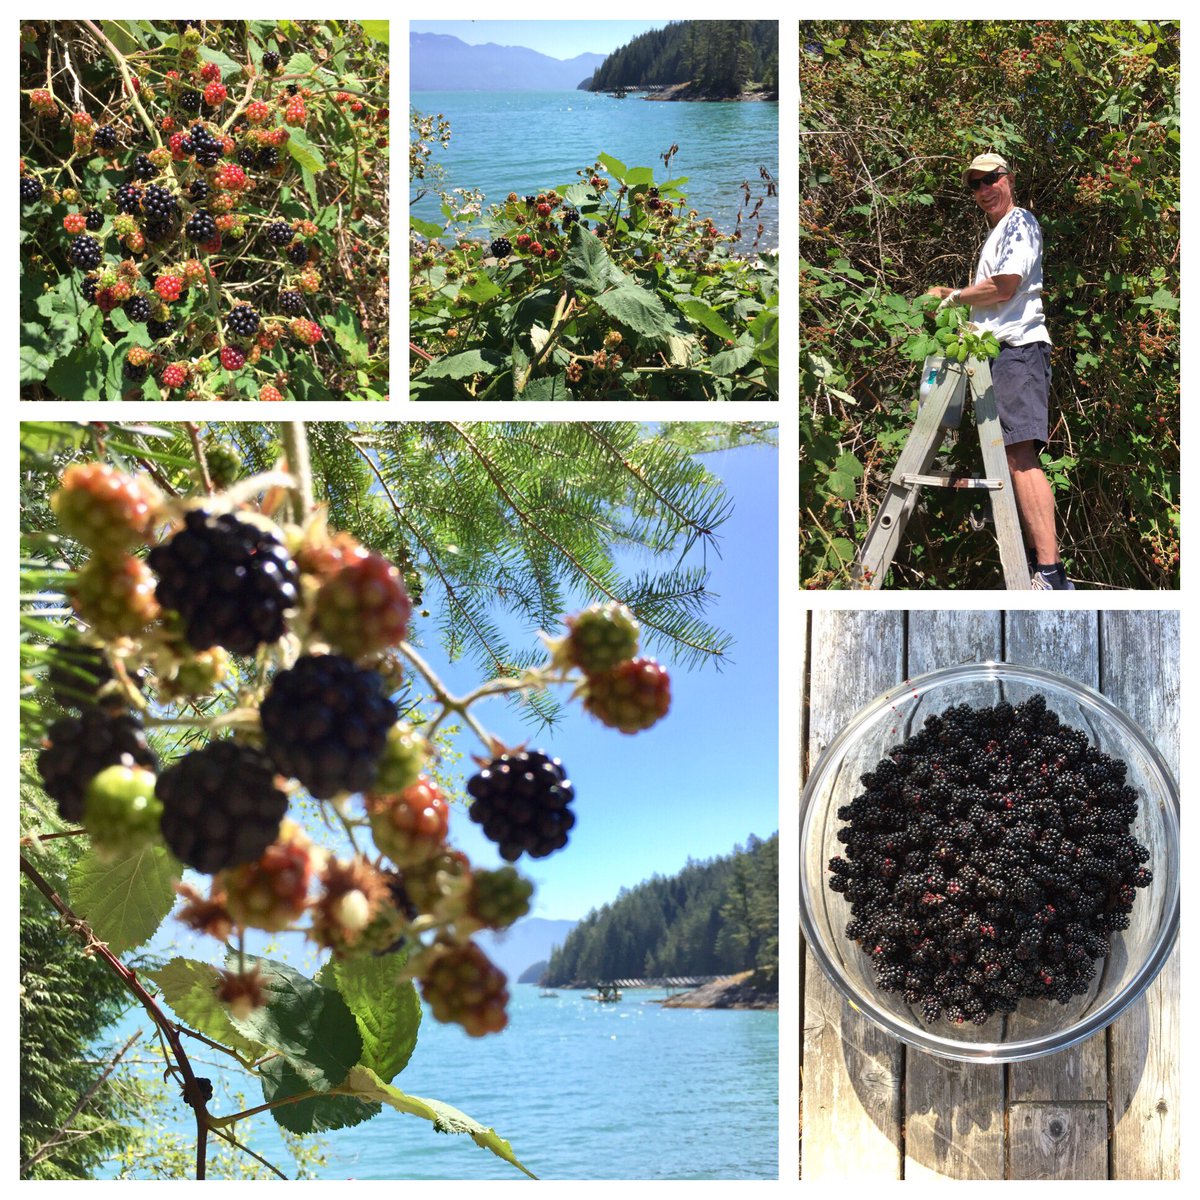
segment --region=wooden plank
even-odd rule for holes
[[[1005,486],[989,495],[1006,590],[1031,590],[1031,582],[1014,490],[1010,476],[989,366],[986,359],[970,358],[968,366],[975,418],[980,439],[985,475],[1004,480]]]
[[[804,1083],[804,1136],[800,1174],[804,1180],[852,1178],[857,1181],[899,1178],[901,1171],[903,1045],[851,1010],[822,972],[810,951],[806,951],[803,1043]],[[855,711],[870,699],[903,679],[904,615],[896,611],[829,611],[813,613],[809,659],[810,691],[808,742],[810,763],[814,761]]]
[[[1099,650],[1097,613],[1083,610],[1057,611],[1024,610],[1006,614],[1006,658],[1008,662],[1045,668],[1092,686],[1099,687]],[[1008,1102],[1040,1101],[1042,1107],[1087,1101],[1102,1102],[1106,1099],[1106,1048],[1103,1032],[1077,1046],[1045,1058],[1010,1065]],[[1024,1138],[1046,1138],[1044,1125],[1029,1126],[1014,1121],[1010,1115],[1010,1162],[1045,1162],[1047,1145],[1025,1146]],[[1098,1128],[1099,1146],[1070,1147],[1069,1154],[1087,1162],[1098,1151],[1107,1162],[1107,1130],[1105,1121]],[[1072,1125],[1071,1140],[1087,1137],[1094,1124]],[[1010,1030],[1019,1035],[1027,1020],[1015,1013],[1010,1019]]]
[[[1016,1180],[1055,1179],[1105,1179],[1107,1175],[1107,1115],[1104,1103],[1082,1103],[1063,1105],[1036,1103],[1020,1103],[1011,1106],[1009,1115],[1010,1145],[1009,1179]]]
[[[905,1179],[1003,1179],[1005,1166],[1003,1066],[958,1063],[909,1048],[906,1054],[906,1091]],[[910,678],[947,666],[1001,659],[1002,644],[1001,616],[995,611],[923,610],[909,613],[907,673]]]
[[[1112,1177],[1122,1179],[1177,1179],[1179,1175],[1180,1129],[1180,1068],[1179,955],[1178,948],[1145,996],[1113,1024],[1109,1031],[1109,1075],[1113,1108]],[[1175,611],[1101,613],[1102,687],[1107,696],[1145,729],[1177,777],[1179,768],[1179,700],[1180,696],[1179,613]]]

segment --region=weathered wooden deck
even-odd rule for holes
[[[908,1048],[850,1009],[802,944],[800,1174],[805,1179],[1178,1179],[1180,1130],[1179,955],[1177,948],[1148,992],[1114,1024],[1077,1047],[1034,1062],[986,1066],[951,1062]],[[816,611],[809,616],[810,636],[802,647],[801,778],[845,722],[864,704],[900,680],[965,661],[1002,660],[1052,669],[1097,688],[1145,728],[1176,774],[1179,762],[1179,624],[1177,612],[1013,611]]]

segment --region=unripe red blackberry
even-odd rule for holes
[[[189,754],[163,771],[158,780],[157,794],[162,803],[161,830],[167,845],[181,862],[203,873],[209,874],[258,859],[278,836],[288,802],[286,794],[276,785],[273,763],[262,752],[252,746],[221,739]]]
[[[154,577],[144,562],[136,557],[123,555],[112,558],[98,555],[92,558],[76,576],[71,596],[76,613],[100,638],[109,639],[138,636],[161,614],[155,596]]]
[[[396,705],[384,694],[383,681],[376,672],[356,667],[348,658],[333,654],[301,657],[291,669],[277,674],[260,710],[267,752],[281,772],[299,781],[317,799],[327,799],[342,791],[364,792],[373,785],[389,731],[397,719]]]
[[[156,757],[149,747],[141,723],[130,715],[109,713],[99,709],[89,709],[80,717],[67,717],[55,722],[48,730],[37,763],[44,790],[55,802],[64,821],[78,823],[83,817],[85,792],[90,781],[105,768],[112,765],[141,766],[153,770],[157,765]]]
[[[649,728],[665,715],[670,705],[670,682],[667,670],[651,659],[636,658],[620,663],[609,671],[589,676],[584,707],[604,724],[629,735]]]
[[[129,854],[157,840],[161,805],[154,795],[155,777],[153,772],[140,767],[119,764],[106,767],[90,780],[85,793],[83,823],[90,836],[93,848],[101,859],[112,860]]]
[[[51,496],[51,506],[64,533],[99,553],[115,554],[144,543],[159,516],[161,497],[152,483],[144,477],[126,475],[103,462],[74,463],[63,472],[60,489]]]
[[[503,1030],[507,1024],[506,1008],[509,997],[506,977],[473,942],[465,945],[438,944],[431,948],[420,979],[422,995],[439,1022],[459,1024],[472,1038]]]
[[[287,928],[303,915],[314,867],[311,842],[298,826],[285,822],[277,839],[255,860],[221,872],[219,882],[226,892],[226,908],[239,925],[275,933]]]
[[[367,808],[376,847],[401,868],[412,866],[438,855],[444,845],[449,825],[449,804],[434,780],[422,777],[398,794],[388,795],[371,792],[367,797]]]
[[[566,620],[568,632],[561,649],[561,657],[590,675],[611,670],[620,663],[634,658],[637,652],[639,639],[639,625],[628,608],[618,602],[605,605],[596,605]]]
[[[396,645],[404,639],[411,610],[411,604],[400,572],[391,562],[379,554],[372,553],[349,564],[322,585],[316,597],[314,626],[335,649],[354,659]]]
[[[467,782],[467,790],[473,801],[469,810],[470,818],[482,826],[485,836],[498,845],[502,858],[514,863],[524,851],[534,858],[544,857],[565,846],[575,819],[568,807],[576,795],[560,761],[539,750],[500,755]]]
[[[215,514],[193,509],[185,516],[185,527],[149,554],[150,564],[159,577],[157,596],[162,605],[183,615],[188,643],[198,650],[218,645],[236,654],[251,654],[262,644],[277,641],[285,633],[287,615],[297,603],[299,574],[280,538],[269,529],[232,513]]]

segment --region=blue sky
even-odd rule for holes
[[[537,862],[523,857],[517,867],[536,884],[533,914],[550,918],[577,918],[655,873],[673,874],[691,858],[702,859],[728,853],[752,833],[764,838],[779,828],[778,771],[777,450],[751,446],[702,456],[705,466],[725,482],[733,501],[733,514],[720,530],[719,557],[709,552],[710,589],[717,594],[708,619],[734,636],[729,661],[722,669],[672,667],[672,710],[651,730],[630,737],[603,727],[573,702],[549,737],[535,737],[530,744],[561,757],[575,785],[577,823],[565,850]],[[451,840],[481,865],[499,865],[501,859],[460,807],[451,817]],[[498,699],[480,707],[477,714],[492,734],[518,742],[529,736],[528,727]],[[422,652],[453,691],[465,691],[478,681],[469,663],[448,664],[436,645],[427,645]],[[458,748],[468,754],[478,751],[476,738],[463,736]]]
[[[490,43],[529,48],[559,59],[565,60],[587,52],[608,54],[644,31],[665,26],[669,21],[595,20],[534,21],[510,20],[446,21],[412,20],[408,25],[412,32],[435,33],[453,36],[471,45]]]

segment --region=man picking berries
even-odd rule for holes
[[[971,318],[981,332],[991,331],[1002,345],[992,368],[992,379],[1016,501],[1028,540],[1033,544],[1037,564],[1031,580],[1033,590],[1074,590],[1058,557],[1054,495],[1038,458],[1048,439],[1048,402],[1051,373],[1050,340],[1042,308],[1042,238],[1039,223],[1029,210],[1014,205],[1013,175],[1005,159],[994,153],[978,154],[961,175],[991,229],[978,258],[974,284],[965,288],[931,287],[928,293],[947,303],[970,304]]]

